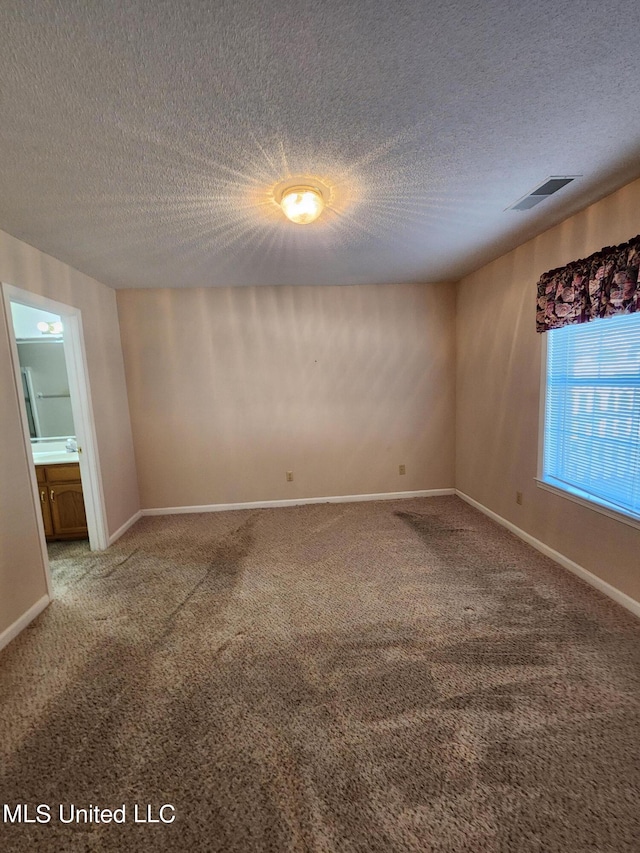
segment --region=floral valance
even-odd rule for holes
[[[598,318],[640,311],[640,283],[638,279],[640,263],[640,235],[619,246],[604,248],[585,259],[575,261],[564,267],[552,270],[542,275],[537,286],[537,331],[541,332]]]

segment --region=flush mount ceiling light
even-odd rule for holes
[[[332,201],[332,192],[325,181],[311,175],[298,175],[291,176],[277,184],[270,192],[273,199],[288,219],[297,224],[308,224],[316,220],[326,207],[330,206]]]
[[[283,192],[280,204],[285,215],[293,222],[299,224],[308,224],[317,219],[323,211],[325,204],[322,194],[319,189],[311,186],[296,186],[288,188]]]

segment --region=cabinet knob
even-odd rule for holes
[[[46,489],[45,491],[44,489],[40,491],[40,494],[41,502],[44,503],[46,499]]]
[[[50,491],[50,500],[53,502],[55,499],[55,494],[53,488]]]

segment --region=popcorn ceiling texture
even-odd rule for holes
[[[639,175],[640,110],[635,109],[640,62],[637,46],[640,6],[637,1],[513,0],[359,0],[180,1],[4,0],[0,7],[0,70],[2,85],[0,228],[113,287],[169,287],[221,285],[386,283],[455,280]],[[319,176],[332,190],[332,207],[311,227],[288,223],[270,195],[274,186],[290,176]],[[530,212],[519,214],[504,209],[552,174],[585,175]]]
[[[631,853],[638,850],[640,826],[640,622],[455,497],[145,518],[105,553],[90,553],[84,543],[51,546],[57,600],[0,655],[0,788],[3,802],[120,806],[173,803],[178,817],[172,826],[58,825],[0,826],[2,851],[220,851],[225,853],[331,851],[358,853]]]

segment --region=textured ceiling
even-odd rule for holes
[[[639,48],[640,6],[637,0],[287,0],[170,0],[74,0],[1,0],[0,11],[0,227],[113,287],[369,283],[454,280],[640,174]],[[314,175],[331,188],[332,206],[313,225],[301,226],[287,222],[270,193],[283,178]],[[550,175],[584,176],[529,212],[504,210]]]

